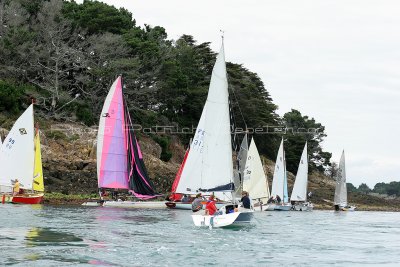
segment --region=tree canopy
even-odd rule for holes
[[[135,122],[147,127],[161,124],[181,127],[196,127],[206,99],[211,75],[216,56],[209,43],[198,43],[193,36],[186,34],[175,40],[168,39],[167,31],[161,26],[137,26],[132,13],[123,8],[118,9],[112,6],[99,2],[85,0],[81,5],[74,1],[50,0],[16,1],[1,1],[0,27],[0,93],[8,96],[0,99],[0,112],[17,112],[28,105],[31,98],[36,99],[37,111],[40,116],[61,120],[77,120],[89,125],[96,124],[102,104],[110,86],[117,75],[122,75],[124,80],[124,92]],[[282,135],[281,131],[266,131],[265,127],[277,127],[284,129],[317,129],[316,132],[294,132],[286,130],[285,140],[288,170],[296,172],[305,141],[309,143],[310,167],[323,171],[330,163],[331,154],[322,150],[321,143],[326,136],[323,125],[295,110],[287,113],[281,118],[275,113],[278,108],[258,75],[239,64],[227,62],[227,67],[233,125],[244,130],[248,129],[264,128],[263,132],[252,132],[260,152],[275,160],[276,155]],[[178,135],[182,142],[187,144],[191,135]],[[237,140],[244,136],[242,132]]]

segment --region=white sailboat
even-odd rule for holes
[[[312,203],[307,202],[307,194],[308,172],[308,166],[307,145],[307,141],[304,148],[302,153],[296,177],[291,196],[291,202],[295,202],[294,206],[294,210],[301,211],[312,211],[313,207]]]
[[[34,180],[37,178],[35,173],[40,169],[36,166],[40,166],[41,169],[41,157],[38,158],[35,148],[35,143],[38,145],[36,149],[40,149],[40,142],[38,134],[35,138],[33,108],[33,103],[27,109],[17,120],[7,136],[0,149],[1,158],[0,179],[0,185],[2,185],[2,189],[7,188],[9,189],[3,194],[2,199],[7,197],[10,202],[30,204],[37,204],[41,202],[43,197],[43,188],[41,184],[40,190],[35,186],[34,182],[36,183],[39,181],[43,185],[43,176],[40,175],[41,180]],[[20,187],[30,193],[19,194],[11,197],[9,195],[12,191],[13,184],[18,178]],[[33,193],[34,190],[40,193]]]
[[[284,142],[283,137],[278,151],[273,178],[272,186],[271,191],[271,196],[275,198],[276,203],[269,203],[268,210],[276,210],[287,211],[291,210],[291,205],[289,202],[287,182],[286,163],[283,142]],[[276,200],[280,198],[280,201]]]
[[[243,185],[243,189],[249,193],[249,196],[252,200],[253,206],[256,211],[267,210],[268,206],[267,202],[270,197],[269,187],[267,178],[265,174],[259,153],[254,140],[253,137],[247,154],[247,158],[244,171]]]
[[[229,95],[224,52],[224,48],[222,43],[221,49],[217,57],[213,70],[207,99],[188,154],[176,192],[184,194],[195,194],[199,192],[212,193],[219,199],[231,202],[235,201],[233,194],[234,191],[231,135],[229,105],[228,99]],[[252,213],[247,211],[239,212],[227,213],[233,204],[221,208],[217,216],[203,215],[197,214],[192,216],[193,221],[196,226],[206,226],[221,227],[236,223],[250,222]]]
[[[347,200],[347,193],[346,178],[345,161],[345,157],[344,152],[343,150],[341,157],[338,170],[336,177],[336,185],[334,199],[335,210],[338,211],[353,211],[357,208],[354,206],[349,206]]]

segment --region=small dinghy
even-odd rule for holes
[[[0,195],[2,203],[29,204],[41,204],[44,194],[44,188],[40,141],[39,129],[37,129],[35,134],[34,121],[34,115],[33,104],[31,104],[21,116],[17,120],[5,139],[3,144],[0,144],[0,160],[1,164],[0,173]],[[20,184],[19,192],[13,193],[16,188],[15,182]]]
[[[345,157],[344,152],[343,150],[341,157],[339,165],[339,168],[336,177],[336,184],[335,193],[334,197],[335,211],[355,211],[356,207],[348,205],[347,198],[346,174],[345,167]]]
[[[232,225],[245,225],[251,222],[253,216],[254,210],[248,209],[236,209],[236,205],[230,204],[231,205],[226,205],[221,208],[213,215],[192,215],[193,223],[194,221],[195,226],[202,227],[202,226],[207,227],[224,227]]]
[[[285,155],[283,143],[284,142],[283,137],[278,151],[274,172],[271,191],[271,195],[276,198],[274,203],[272,200],[267,201],[270,202],[267,211],[289,211],[293,208],[289,201],[287,180],[286,165]],[[280,197],[284,197],[281,200]]]
[[[297,173],[290,199],[292,203],[294,203],[292,209],[296,211],[312,211],[314,207],[312,203],[307,201],[307,195],[308,173],[308,166],[307,145],[306,141],[301,157],[299,164]]]

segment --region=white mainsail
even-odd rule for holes
[[[347,206],[347,191],[346,180],[345,161],[345,157],[344,152],[343,150],[341,157],[337,174],[336,179],[336,184],[334,200],[334,204],[336,205],[343,206]]]
[[[286,167],[283,143],[283,137],[279,148],[275,165],[271,191],[271,195],[275,197],[278,196],[281,198],[283,202],[288,202],[287,183],[286,171]]]
[[[26,111],[18,118],[1,147],[0,152],[1,156],[0,179],[0,184],[8,186],[11,186],[14,180],[18,179],[23,189],[32,189],[34,165],[34,128],[33,105],[30,105]]]
[[[308,173],[308,166],[307,145],[307,141],[304,148],[304,149],[302,153],[296,177],[291,196],[291,201],[306,201],[307,197],[307,193]]]
[[[224,51],[224,47],[222,45],[214,66],[207,98],[195,135],[191,144],[189,153],[182,174],[181,179],[176,191],[177,193],[194,194],[201,190],[210,192],[225,191],[232,191],[233,175],[232,150],[228,96],[228,87]],[[215,194],[221,198],[222,194]]]
[[[245,165],[243,184],[243,189],[249,193],[250,198],[256,200],[260,199],[263,203],[267,203],[268,199],[270,198],[270,194],[269,190],[268,181],[265,175],[263,167],[259,153],[253,138],[252,140],[247,155],[246,167]]]

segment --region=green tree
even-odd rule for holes
[[[20,111],[22,96],[23,96],[25,91],[25,87],[23,86],[16,85],[16,84],[9,81],[4,81],[0,80],[0,111],[4,112],[5,111],[13,113],[17,113]]]
[[[65,17],[71,19],[77,27],[88,29],[87,30],[89,34],[99,34],[107,32],[117,34],[121,34],[126,32],[135,26],[135,22],[132,18],[132,14],[130,12],[123,8],[118,9],[113,6],[97,1],[84,0],[82,4],[79,4],[74,1],[64,1],[63,13]]]
[[[367,184],[363,183],[361,184],[360,184],[357,190],[357,191],[361,193],[366,194],[372,191]]]
[[[351,183],[346,183],[347,188],[348,192],[357,192],[358,191],[356,187]]]
[[[296,173],[301,155],[307,140],[308,145],[309,165],[310,170],[316,170],[323,172],[330,168],[330,163],[331,153],[323,151],[321,144],[325,137],[326,137],[325,128],[321,123],[316,122],[314,118],[310,118],[301,114],[300,111],[292,109],[290,112],[284,114],[283,118],[283,122],[286,128],[286,135],[283,137],[287,140],[285,149],[287,164],[287,169],[292,172]]]

